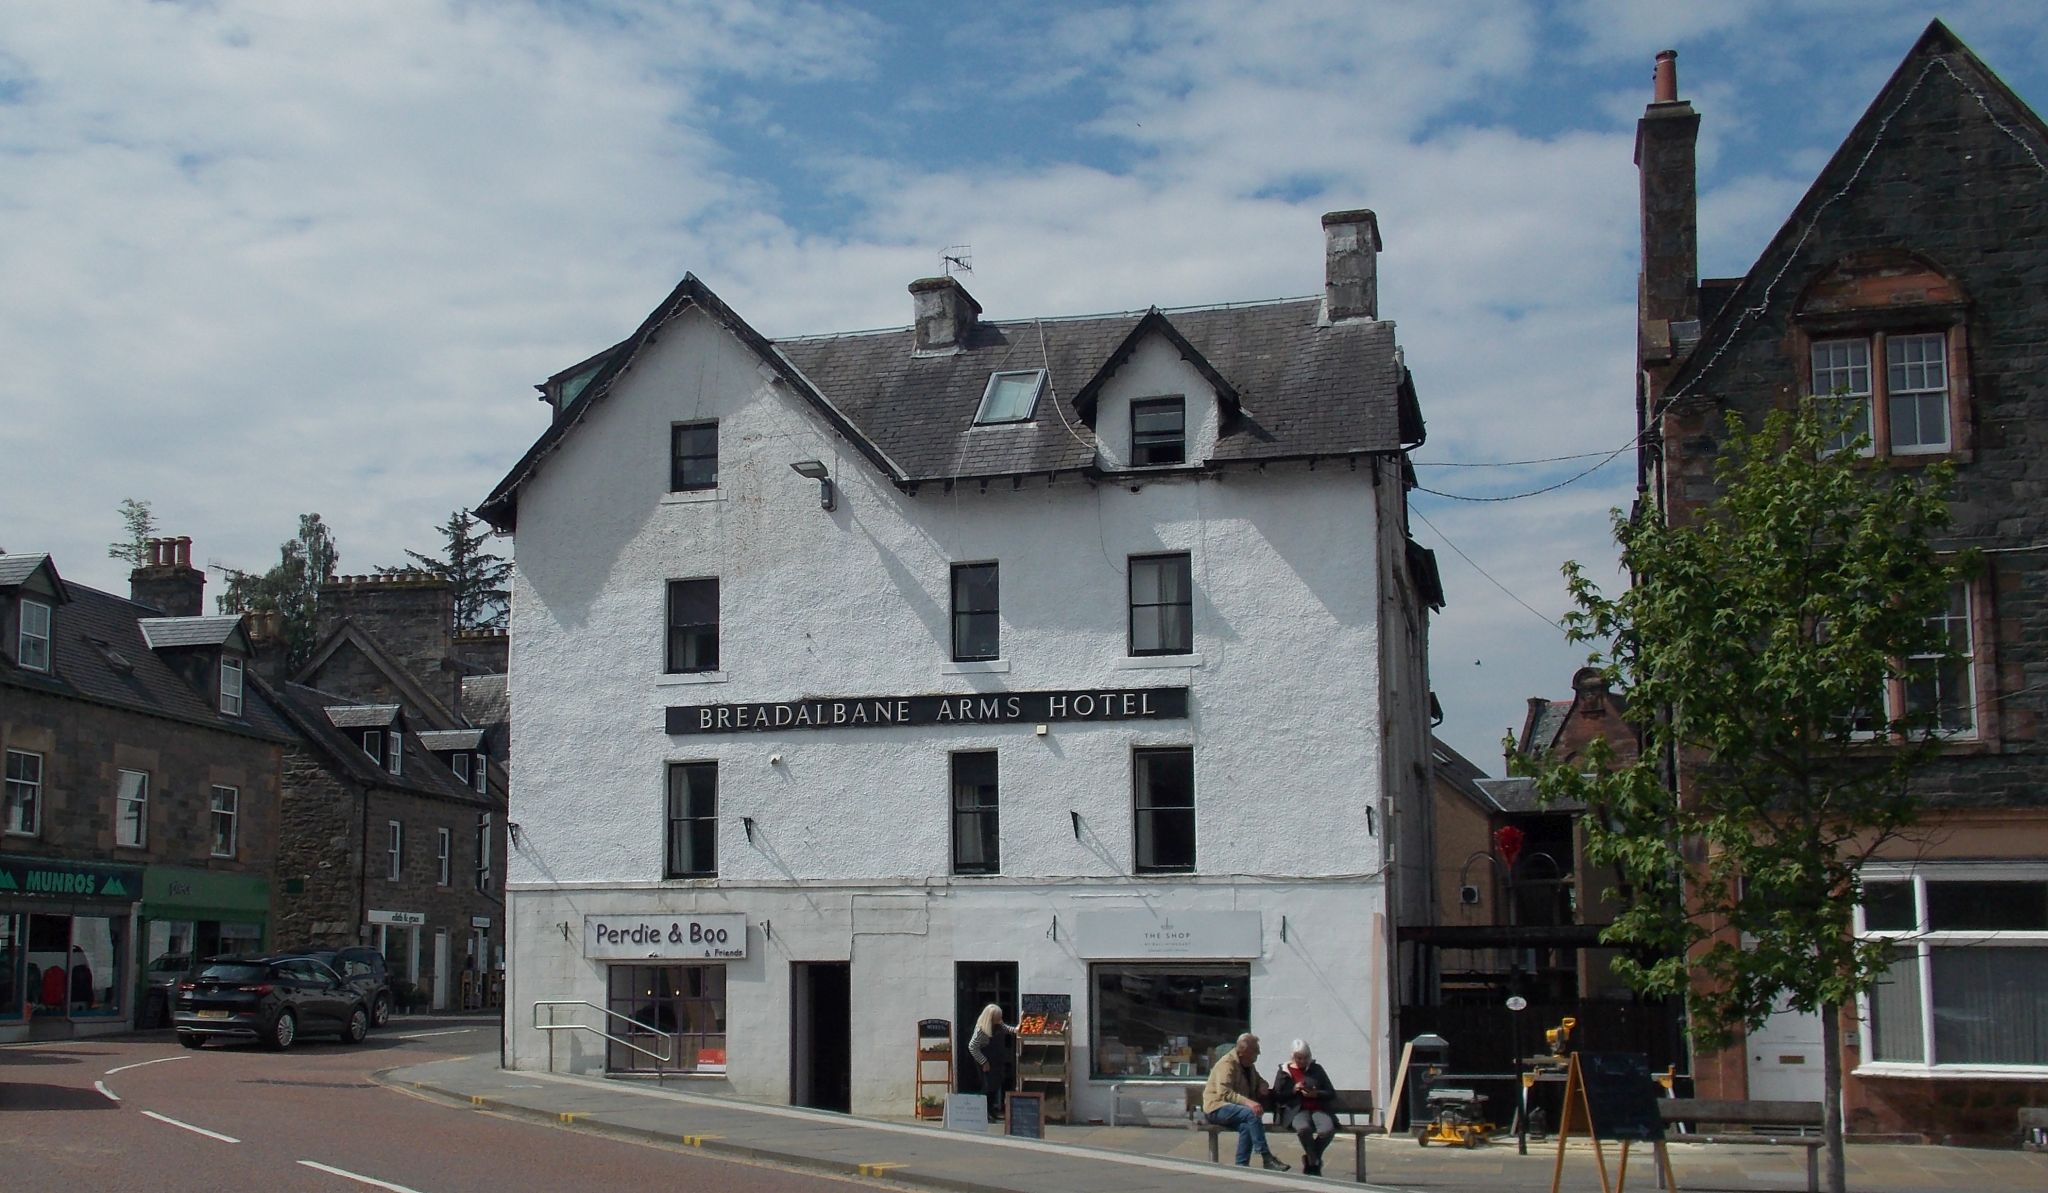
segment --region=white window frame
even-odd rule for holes
[[[1920,399],[1939,394],[1943,437],[1938,441],[1899,446],[1896,437],[1896,421],[1887,409],[1887,453],[1893,455],[1936,455],[1951,452],[1955,438],[1952,411],[1952,382],[1948,361],[1948,335],[1938,332],[1919,332],[1883,337],[1885,347],[1886,402],[1891,403],[1900,398]],[[1934,352],[1919,359],[1894,360],[1894,348],[1925,346],[1930,341]],[[1938,368],[1941,383],[1937,386],[1925,384],[1926,377]],[[1913,385],[1909,380],[1915,367],[1922,371],[1922,385]]]
[[[1914,866],[1874,863],[1862,871],[1863,882],[1910,882],[1913,890],[1914,927],[1900,930],[1871,930],[1866,927],[1865,908],[1855,908],[1854,925],[1858,938],[1888,940],[1914,956],[1919,986],[1921,1062],[1864,1060],[1854,1069],[1855,1075],[1936,1078],[1991,1078],[2037,1080],[2048,1079],[2048,1064],[1942,1064],[1936,1053],[1933,953],[1936,948],[1983,947],[2048,949],[2048,930],[1929,930],[1927,886],[1930,881],[2007,881],[2048,882],[2048,863],[1945,863],[1933,862]],[[1865,1028],[1860,1056],[1869,1057],[1875,1049],[1869,994],[1858,996],[1858,1014]]]
[[[487,812],[479,815],[477,826],[477,851],[476,890],[485,892],[490,891],[492,884],[491,862],[492,858],[492,814]]]
[[[455,751],[450,758],[450,766],[455,776],[466,787],[471,781],[470,768],[470,754],[463,751]]]
[[[383,766],[383,731],[373,729],[365,731],[362,741],[365,754],[369,757],[379,766]]]
[[[437,851],[438,873],[437,885],[445,887],[451,884],[452,834],[450,829],[443,827],[437,829]]]
[[[396,882],[401,881],[403,873],[403,846],[404,834],[402,822],[396,819],[387,821],[388,838],[387,851],[387,881]]]
[[[238,717],[243,716],[244,700],[244,667],[240,659],[224,656],[220,663],[220,711],[226,715]]]
[[[114,824],[115,843],[117,847],[142,849],[148,847],[148,815],[150,776],[147,771],[120,769],[117,773],[117,781]],[[133,839],[127,839],[123,834],[131,824],[133,829]]]
[[[394,727],[386,733],[388,751],[385,762],[389,773],[394,776],[403,776],[404,739],[402,730]]]
[[[17,664],[24,669],[48,673],[53,669],[53,608],[43,602],[22,598],[18,606]]]
[[[488,756],[482,752],[477,752],[474,756],[472,773],[473,789],[480,794],[488,794]]]
[[[41,804],[45,772],[43,755],[37,752],[10,749],[5,752],[5,769],[0,771],[5,787],[5,836],[39,837]],[[16,768],[15,758],[33,760],[33,778],[16,778],[13,773]]]
[[[231,786],[213,785],[210,794],[210,819],[213,830],[212,857],[236,857],[238,849],[238,817],[239,789]],[[226,849],[222,848],[223,821],[225,825]]]

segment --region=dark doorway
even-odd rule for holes
[[[1006,1023],[1014,1027],[1019,1017],[1018,966],[1016,962],[957,962],[956,966],[955,1033],[956,1088],[963,1092],[982,1092],[981,1075],[967,1050],[976,1021],[985,1006],[992,1003],[1002,1007]]]
[[[850,1005],[850,962],[796,962],[792,968],[792,1105],[850,1113],[851,1070],[850,1059],[851,1010]]]

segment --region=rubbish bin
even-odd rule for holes
[[[1412,1128],[1429,1121],[1427,1106],[1429,1090],[1436,1078],[1449,1071],[1449,1044],[1445,1039],[1431,1032],[1413,1038],[1409,1052],[1409,1068],[1406,1079],[1408,1124]]]

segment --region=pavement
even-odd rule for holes
[[[1043,1141],[948,1131],[928,1122],[871,1118],[747,1102],[687,1091],[688,1082],[654,1083],[499,1069],[494,1052],[386,1070],[377,1076],[386,1084],[504,1114],[646,1142],[697,1148],[710,1154],[898,1185],[976,1193],[1058,1193],[1112,1189],[1120,1193],[1202,1193],[1224,1189],[1331,1187],[1440,1193],[1548,1193],[1558,1159],[1556,1143],[1531,1142],[1527,1155],[1518,1155],[1512,1139],[1471,1150],[1417,1146],[1409,1136],[1367,1139],[1368,1184],[1355,1183],[1350,1139],[1341,1136],[1330,1146],[1322,1179],[1299,1175],[1299,1144],[1290,1136],[1276,1136],[1273,1150],[1297,1170],[1288,1174],[1233,1167],[1234,1135],[1221,1138],[1223,1165],[1207,1161],[1207,1134],[1177,1126],[1046,1125]],[[2048,1190],[2048,1153],[1896,1144],[1850,1144],[1847,1149],[1847,1187],[1859,1193],[1997,1193],[2004,1190]],[[1675,1142],[1669,1146],[1677,1187],[1689,1191],[1805,1190],[1805,1148]],[[1599,1190],[1603,1186],[1591,1146],[1580,1139],[1565,1149],[1561,1191]],[[1652,1158],[1641,1149],[1630,1156],[1630,1175],[1640,1190],[1658,1187]],[[1616,1173],[1619,1144],[1604,1144],[1608,1173]]]

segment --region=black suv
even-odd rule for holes
[[[370,1028],[370,1010],[361,992],[322,962],[301,955],[220,956],[199,964],[189,976],[178,982],[173,1023],[181,1046],[199,1049],[210,1035],[252,1037],[269,1049],[289,1048],[302,1034],[334,1034],[347,1044],[362,1043]]]
[[[372,1026],[382,1028],[388,1024],[394,1006],[385,959],[381,951],[369,946],[350,946],[339,948],[314,948],[295,951],[292,955],[313,958],[330,967],[361,992],[370,1010]]]

